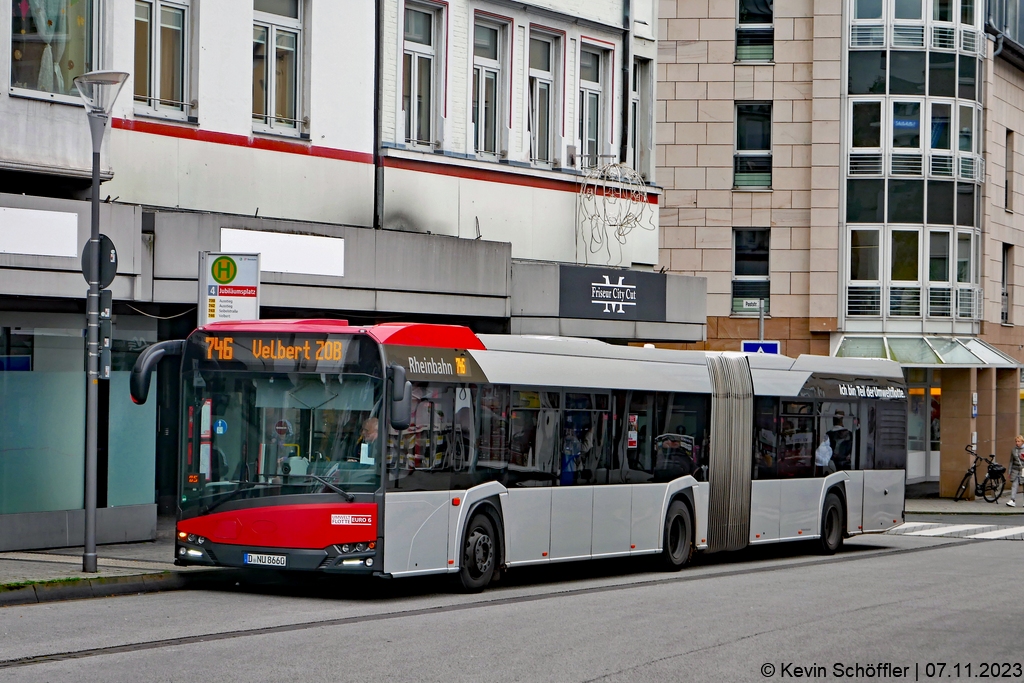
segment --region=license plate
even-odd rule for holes
[[[244,564],[250,565],[260,565],[282,567],[286,567],[287,555],[273,555],[263,554],[245,553],[243,558]]]

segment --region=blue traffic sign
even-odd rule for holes
[[[767,341],[763,340],[747,341],[742,341],[741,351],[745,353],[752,353],[775,354],[777,355],[781,353],[781,345],[780,341]]]
[[[228,429],[228,425],[226,421],[222,419],[219,419],[214,422],[213,426],[213,430],[216,435],[225,435]]]

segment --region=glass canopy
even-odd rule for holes
[[[865,336],[844,336],[835,353],[837,357],[885,358],[896,361],[905,366],[983,366],[1012,368],[1020,365],[1017,361],[986,343],[976,338],[909,336]]]

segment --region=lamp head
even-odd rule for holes
[[[114,103],[128,75],[124,72],[114,71],[92,71],[76,77],[74,82],[89,114],[104,117],[109,117]]]

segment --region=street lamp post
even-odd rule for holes
[[[92,166],[91,229],[90,242],[87,252],[91,257],[85,273],[89,286],[87,298],[87,341],[88,345],[85,486],[85,508],[83,572],[97,572],[96,537],[98,397],[99,363],[100,238],[99,225],[100,149],[106,124],[117,96],[128,74],[114,71],[94,71],[77,77],[73,80],[86,106],[92,141]]]

